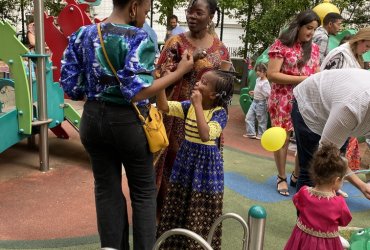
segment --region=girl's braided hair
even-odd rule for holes
[[[230,72],[218,70],[214,70],[213,72],[214,72],[218,79],[215,85],[216,98],[215,102],[215,106],[222,106],[228,113],[228,107],[231,103],[232,98],[234,89],[233,86],[235,80],[235,76]]]
[[[222,106],[226,111],[228,114],[228,107],[231,103],[234,87],[233,89],[233,85],[235,78],[235,77],[232,72],[225,71],[221,70],[212,70],[217,77],[217,80],[215,84],[216,99],[215,100],[214,106]],[[217,145],[220,151],[221,156],[223,157],[223,147],[224,143],[223,138],[223,137],[222,133],[217,143]]]

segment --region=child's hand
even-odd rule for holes
[[[178,65],[177,70],[181,70],[183,73],[184,74],[188,72],[193,69],[194,62],[193,57],[191,54],[190,55],[186,49],[182,55],[182,58]]]
[[[193,54],[194,62],[201,59],[205,58],[207,54],[206,51],[206,50],[199,48],[198,48],[194,50]]]
[[[202,102],[202,96],[199,90],[195,89],[191,91],[193,92],[192,93],[190,99],[191,99],[191,103],[195,106],[197,104],[201,104]]]
[[[249,95],[252,96],[254,96],[254,91],[252,90],[253,91],[249,91]]]
[[[170,69],[166,69],[163,73],[162,71],[162,76],[165,76],[171,73],[172,71]]]

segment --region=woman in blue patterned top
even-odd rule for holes
[[[96,25],[85,26],[71,36],[68,46],[64,53],[61,71],[61,83],[65,91],[72,99],[79,100],[86,98],[80,128],[80,134],[81,140],[90,157],[95,181],[95,194],[98,229],[102,247],[117,249],[129,249],[129,231],[126,199],[122,192],[122,163],[125,168],[129,186],[133,216],[133,239],[134,249],[152,249],[155,241],[156,221],[156,189],[152,155],[149,150],[145,134],[139,119],[130,103],[135,101],[143,115],[147,116],[147,109],[148,99],[178,80],[193,67],[193,57],[186,52],[182,55],[182,60],[177,70],[160,79],[153,81],[152,73],[154,66],[155,48],[147,33],[141,29],[145,21],[146,15],[150,9],[150,0],[113,0],[113,9],[112,13],[105,22],[101,24],[102,36],[109,60],[117,72],[119,83],[104,57]]]
[[[212,70],[204,74],[196,84],[191,95],[191,101],[167,101],[164,91],[157,97],[157,105],[159,109],[171,115],[185,120],[185,137],[176,156],[172,170],[164,203],[162,210],[157,232],[158,237],[168,230],[176,228],[185,228],[198,234],[206,240],[212,225],[218,217],[222,215],[224,182],[223,165],[223,159],[218,146],[219,137],[227,122],[227,106],[230,102],[233,94],[233,75],[217,70]],[[173,236],[165,241],[160,249],[198,249],[199,245],[180,236]],[[216,231],[212,240],[213,249],[221,249],[221,226]]]

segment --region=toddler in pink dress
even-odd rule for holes
[[[334,145],[328,144],[323,144],[315,154],[310,168],[312,179],[315,183],[314,187],[303,186],[293,197],[293,202],[297,209],[299,214],[296,225],[285,247],[285,250],[334,250],[343,249],[339,236],[338,229],[339,226],[347,226],[352,218],[350,211],[343,197],[336,195],[336,191],[340,188],[347,170],[347,163],[339,156],[339,151]]]

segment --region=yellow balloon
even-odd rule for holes
[[[264,132],[261,138],[261,144],[264,149],[271,152],[276,151],[282,148],[285,143],[287,134],[285,130],[286,129],[284,129],[280,127],[271,127]]]
[[[340,14],[340,12],[338,8],[334,5],[330,3],[330,0],[323,0],[323,3],[322,3],[318,5],[312,9],[320,18],[321,20],[321,25],[323,22],[323,20],[326,15],[331,12],[337,13]]]

